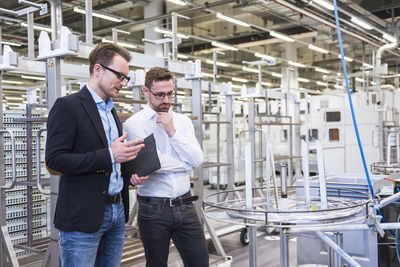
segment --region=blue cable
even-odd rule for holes
[[[351,95],[348,79],[347,71],[345,62],[344,57],[344,52],[343,48],[341,35],[339,23],[337,8],[336,0],[333,0],[334,8],[335,19],[336,23],[338,38],[340,49],[341,57],[343,68],[346,85],[347,92],[351,111],[353,123],[356,135],[359,148],[362,159],[364,169],[367,179],[370,192],[372,196],[372,198],[374,197],[374,193],[369,174],[365,158],[364,153],[360,139],[358,128],[355,116],[354,111]]]

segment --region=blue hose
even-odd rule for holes
[[[333,0],[334,8],[335,19],[336,23],[338,38],[340,49],[341,57],[343,68],[346,85],[347,92],[351,111],[353,123],[356,135],[359,148],[362,159],[364,169],[367,179],[370,192],[372,196],[373,199],[374,197],[374,193],[369,174],[365,158],[364,153],[360,139],[358,128],[356,120],[352,101],[350,88],[349,85],[347,71],[344,56],[344,52],[343,48],[341,35],[339,23],[337,8],[336,0]]]

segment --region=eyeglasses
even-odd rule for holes
[[[128,83],[130,79],[130,78],[131,77],[127,76],[124,74],[113,69],[106,66],[102,64],[98,64],[100,65],[105,69],[106,69],[114,73],[120,81],[123,81],[125,78]]]
[[[171,91],[167,93],[156,93],[152,92],[149,88],[147,88],[149,92],[155,96],[157,98],[155,99],[162,100],[166,97],[165,96],[169,97],[167,98],[170,99],[174,96],[175,92],[173,91]]]

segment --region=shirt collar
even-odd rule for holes
[[[95,91],[90,88],[88,84],[86,84],[86,86],[88,89],[88,90],[92,96],[97,106],[102,108],[105,109],[107,107],[108,110],[112,110],[114,107],[113,101],[109,98],[108,97],[107,102],[106,104],[103,100]]]
[[[143,110],[145,117],[145,119],[148,120],[152,119],[156,114],[157,116],[157,113],[150,107],[148,103],[147,103],[145,107],[144,106]]]

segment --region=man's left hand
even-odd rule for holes
[[[130,181],[132,185],[138,185],[142,183],[143,183],[143,181],[147,180],[149,176],[144,176],[140,177],[136,174],[132,174]]]
[[[171,137],[174,135],[176,130],[175,130],[172,116],[168,113],[164,112],[158,112],[158,117],[156,121],[157,123],[161,123],[164,127],[164,129],[168,136]]]

